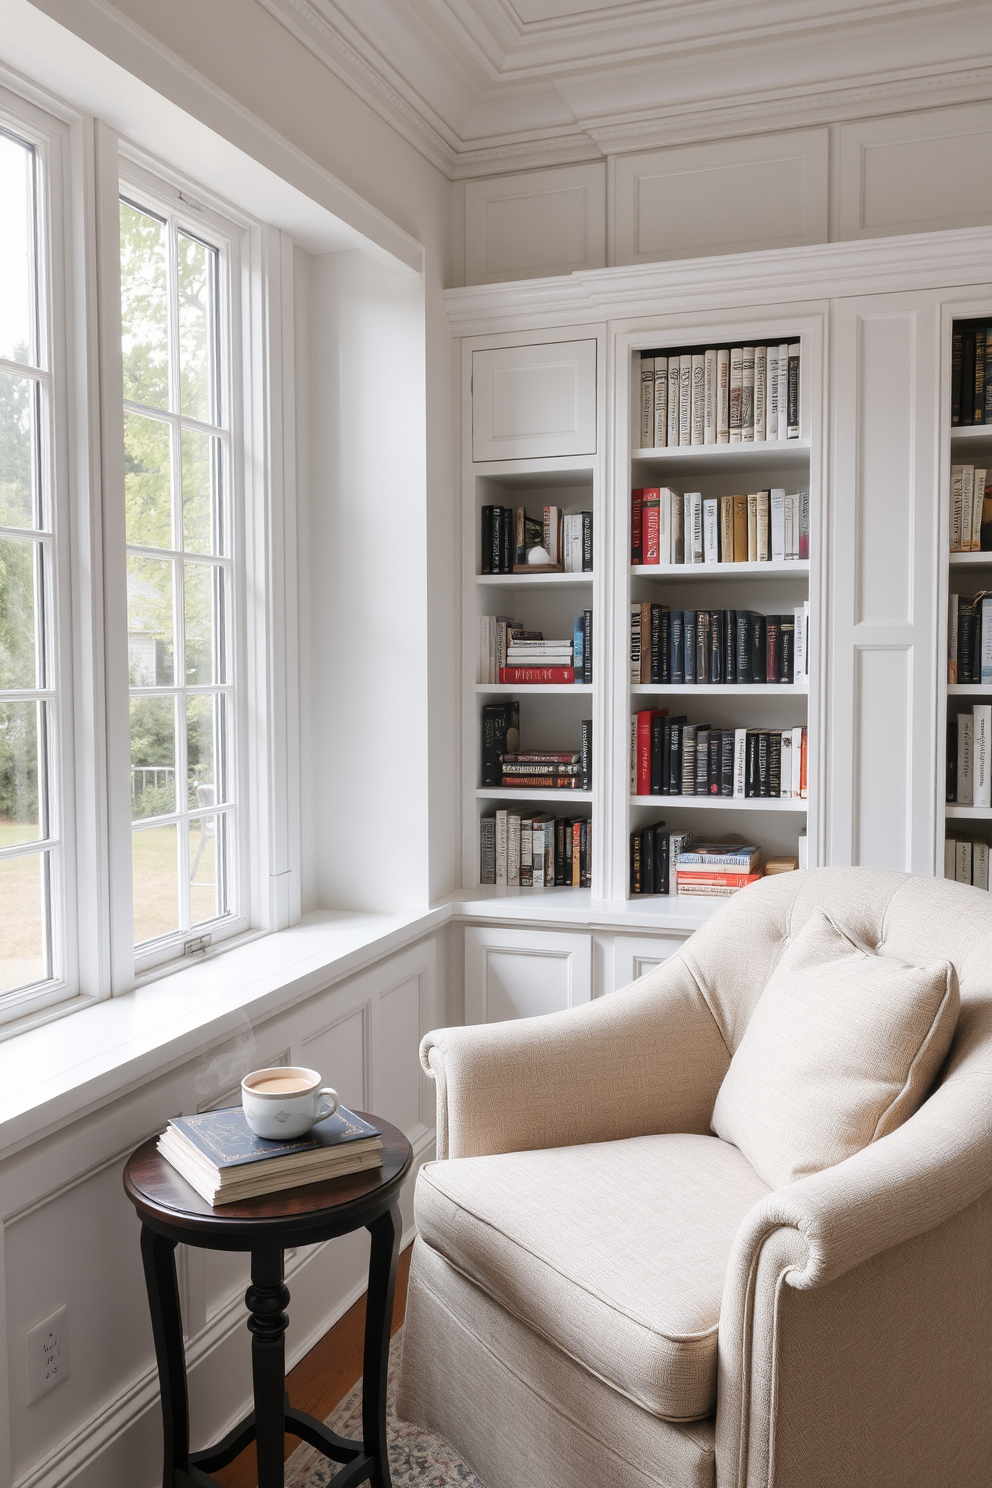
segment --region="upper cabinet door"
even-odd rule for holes
[[[592,454],[596,453],[596,340],[592,339],[473,351],[473,458],[475,462]]]

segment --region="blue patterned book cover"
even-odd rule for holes
[[[343,1106],[316,1125],[305,1137],[287,1141],[266,1140],[256,1137],[249,1127],[242,1108],[238,1106],[174,1119],[169,1123],[199,1150],[219,1170],[279,1157],[289,1156],[329,1147],[339,1147],[355,1141],[381,1135],[378,1130]]]

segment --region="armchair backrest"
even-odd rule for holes
[[[958,973],[961,1001],[959,1024],[941,1079],[946,1080],[966,1071],[992,1073],[992,894],[949,881],[865,868],[827,868],[772,876],[733,896],[715,917],[692,936],[680,953],[709,1004],[731,1053],[737,1048],[757,1001],[788,940],[800,930],[811,913],[820,908],[860,943],[911,961],[950,960]]]

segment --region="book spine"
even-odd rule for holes
[[[743,383],[743,347],[731,348],[730,355],[729,431],[729,442],[733,443],[742,441]]]
[[[681,770],[680,793],[684,796],[693,796],[695,792],[695,764],[697,725],[691,724],[685,724],[682,729]]]
[[[508,814],[507,810],[498,810],[495,814],[495,842],[496,886],[506,886],[508,881],[507,852]]]
[[[503,780],[525,777],[542,777],[550,780],[580,777],[580,763],[557,763],[549,761],[521,761],[517,759],[511,760],[507,757],[502,764]]]
[[[577,682],[581,679],[584,657],[584,630],[581,616],[576,616],[573,622],[573,670]]]
[[[676,877],[681,890],[682,884],[690,884],[694,886],[715,885],[726,887],[741,888],[760,879],[763,875],[759,873],[728,873],[685,874],[680,872]]]
[[[957,882],[968,885],[972,884],[972,865],[973,849],[970,841],[958,840],[955,844],[955,878]]]
[[[480,885],[496,885],[496,846],[495,829],[496,825],[494,816],[483,816],[480,821]]]
[[[770,561],[786,561],[786,496],[784,488],[773,488],[770,492]]]
[[[961,381],[960,404],[960,422],[962,426],[971,426],[973,417],[973,401],[971,390],[974,381],[975,363],[975,334],[973,330],[965,330],[961,337]]]
[[[684,506],[682,496],[674,490],[671,494],[671,563],[676,564],[683,564],[685,560],[685,539]]]
[[[733,562],[748,562],[748,499],[746,495],[735,495],[731,498],[733,505]]]
[[[686,493],[689,501],[690,522],[687,523],[686,538],[687,552],[686,561],[694,564],[703,563],[703,527],[702,494],[698,492]],[[691,537],[691,559],[687,555]]]
[[[684,649],[683,633],[684,618],[682,610],[674,610],[670,612],[669,633],[670,638],[669,653],[669,679],[671,684],[684,684],[683,647]]]
[[[949,684],[956,684],[958,680],[958,637],[960,606],[958,594],[950,593],[949,598],[948,609],[947,648],[948,652],[947,665],[948,670],[947,679]]]
[[[741,426],[741,438],[743,442],[754,442],[754,394],[755,348],[746,346],[743,350],[742,361]]]
[[[679,432],[679,444],[684,447],[692,444],[692,353],[680,355]]]
[[[642,520],[644,489],[639,487],[631,491],[631,565],[638,565],[642,563],[643,543]]]
[[[643,891],[642,854],[643,841],[641,832],[633,832],[630,837],[630,874],[629,891],[631,895],[640,895]]]
[[[809,486],[801,488],[798,494],[799,516],[798,547],[798,556],[800,560],[807,560],[810,556],[809,540],[810,536],[810,495]]]
[[[992,324],[986,326],[985,346],[984,381],[984,420],[986,424],[992,423]]]
[[[747,562],[756,562],[758,555],[758,528],[757,523],[758,493],[749,493],[747,497]]]
[[[651,448],[654,444],[654,392],[655,374],[654,355],[642,355],[640,361],[641,405],[640,448]]]
[[[658,565],[660,561],[660,492],[656,489],[643,491],[642,504],[642,564]]]
[[[800,434],[800,366],[801,342],[789,345],[788,356],[788,386],[787,437],[791,439],[798,439]]]
[[[593,512],[584,510],[581,514],[582,520],[582,572],[593,572]]]
[[[719,559],[722,563],[734,562],[734,498],[730,496],[725,496],[720,499]]]
[[[514,512],[512,508],[506,507],[501,509],[501,538],[500,557],[501,565],[500,572],[508,573],[512,571],[514,544]],[[557,561],[556,557],[551,561]]]
[[[581,720],[580,729],[580,770],[579,777],[580,789],[587,791],[592,789],[591,775],[592,763],[592,720]]]
[[[659,495],[658,544],[659,556],[659,563],[666,566],[672,563],[672,498],[673,494],[669,488],[660,488]]]
[[[573,887],[580,887],[581,881],[581,835],[582,825],[580,819],[572,822],[570,863],[571,873],[570,882]]]
[[[691,426],[691,441],[693,445],[703,445],[705,441],[705,355],[701,353],[693,353],[692,358]]]
[[[777,345],[769,345],[767,349],[766,431],[766,441],[778,441],[778,385],[779,349]]]
[[[983,841],[977,840],[973,842],[972,871],[972,886],[988,891],[989,887],[989,844]]]
[[[780,798],[792,798],[792,730],[783,730],[780,734],[780,744],[779,748],[780,762]]]
[[[555,684],[573,684],[575,680],[574,668],[570,666],[505,666],[500,668],[499,679],[501,684],[520,685]]]
[[[481,552],[480,573],[490,575],[493,571],[493,506],[487,505],[481,508]]]
[[[756,346],[754,352],[754,442],[763,442],[766,437],[767,409],[767,346]]]
[[[962,551],[970,551],[973,522],[974,487],[974,466],[964,465],[961,468],[961,504],[960,527],[960,545]]]
[[[952,336],[951,389],[951,419],[952,425],[959,425],[961,421],[962,353],[962,336],[960,332],[954,332]]]
[[[681,380],[680,359],[679,355],[669,356],[668,363],[667,430],[667,445],[672,448],[680,444],[680,398]]]
[[[980,669],[979,680],[982,685],[992,685],[992,597],[987,596],[982,599],[981,606],[980,635]]]
[[[533,887],[533,862],[532,855],[533,833],[533,823],[531,818],[523,818],[520,824],[520,872],[519,881],[521,887]]]
[[[704,390],[704,442],[708,445],[717,444],[717,405],[718,401],[717,380],[717,349],[711,348],[705,352]]]
[[[683,661],[684,683],[693,685],[697,680],[695,668],[696,652],[696,611],[682,611],[683,617]]]
[[[981,551],[981,528],[984,504],[984,493],[987,475],[987,470],[977,467],[974,471],[973,486],[973,521],[971,539],[971,551]]]
[[[716,424],[716,443],[725,444],[730,441],[729,418],[730,378],[730,351],[725,348],[719,348],[716,354],[717,363],[716,374],[717,387]]]
[[[654,359],[654,430],[653,441],[654,447],[663,447],[667,446],[668,412],[668,357],[659,356]]]
[[[986,350],[986,327],[978,327],[975,332],[975,358],[973,382],[973,424],[981,424],[985,423],[985,372]]]
[[[788,400],[789,378],[789,343],[780,343],[778,350],[778,406],[777,411],[778,441],[785,441],[788,436]]]
[[[728,798],[733,797],[734,787],[735,731],[727,729],[720,732],[720,756],[719,793],[721,797]]]
[[[740,728],[734,730],[733,789],[733,797],[738,798],[744,798],[746,794],[747,738],[748,730]]]
[[[520,863],[521,843],[520,838],[521,818],[519,813],[511,811],[507,812],[507,834],[506,845],[507,867],[507,886],[519,886],[520,878]]]
[[[973,768],[974,778],[973,787],[974,807],[979,808],[992,808],[992,704],[976,704],[973,709]]]
[[[706,498],[703,502],[703,562],[709,564],[716,564],[719,560],[719,498]]]
[[[756,530],[756,559],[760,562],[768,562],[771,558],[770,505],[770,491],[765,490],[757,493]]]

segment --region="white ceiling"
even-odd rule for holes
[[[814,123],[988,97],[992,88],[992,3],[988,0],[621,0],[259,0],[264,6],[452,178],[602,157],[621,149]]]

